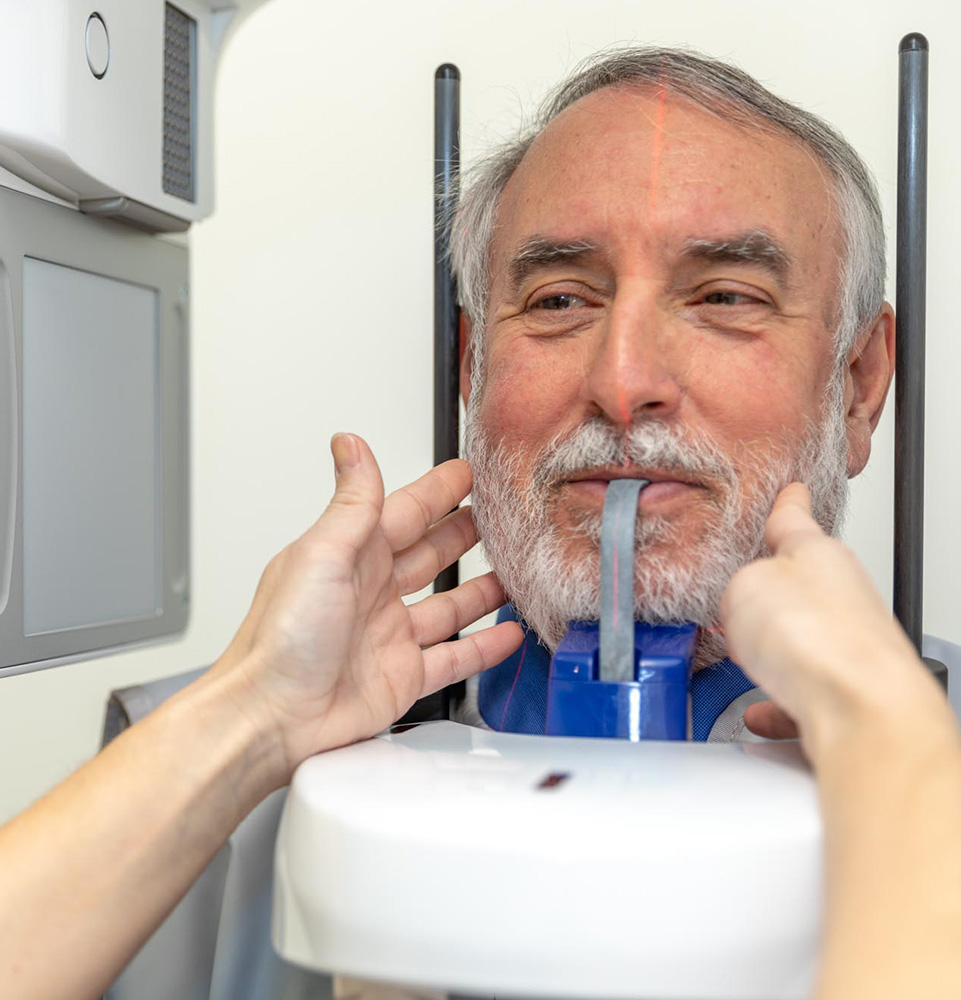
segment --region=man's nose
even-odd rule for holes
[[[675,369],[675,350],[667,320],[650,297],[642,295],[615,298],[596,345],[585,387],[589,399],[612,422],[626,426],[639,417],[665,419],[677,410],[682,394]]]

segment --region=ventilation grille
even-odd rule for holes
[[[164,58],[163,145],[162,185],[164,192],[189,201],[194,201],[195,128],[195,81],[196,22],[168,2],[165,7]]]

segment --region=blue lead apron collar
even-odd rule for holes
[[[544,735],[547,710],[547,693],[551,656],[532,631],[526,629],[524,642],[515,653],[480,676],[478,692],[478,707],[485,722],[492,730],[529,734]],[[706,741],[718,717],[737,698],[755,686],[736,664],[726,658],[694,673],[691,686],[692,736],[693,741]],[[498,621],[518,621],[518,616],[511,605],[505,605],[498,614]]]

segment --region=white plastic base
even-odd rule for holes
[[[774,1000],[807,996],[812,981],[819,928],[821,876],[821,829],[813,781],[796,744],[639,743],[493,733],[438,721],[310,759],[295,774],[278,838],[272,939],[280,956],[309,968],[475,995],[703,1000]]]

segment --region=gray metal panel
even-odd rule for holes
[[[114,650],[176,634],[186,628],[189,602],[188,404],[187,373],[189,339],[187,315],[188,250],[124,225],[96,218],[0,187],[0,676],[103,650]],[[158,613],[144,617],[25,635],[24,622],[24,535],[23,452],[19,430],[23,425],[23,275],[25,258],[57,264],[156,291],[159,322],[159,446],[157,477],[159,504]],[[12,547],[3,521],[13,499]],[[90,573],[110,573],[110,566],[103,560]],[[4,606],[4,576],[9,578],[9,593]],[[124,475],[119,476],[118,488],[123,489]],[[13,375],[8,361],[12,349]],[[82,600],[83,583],[76,592]]]
[[[15,340],[11,293],[7,270],[0,260],[0,616],[2,616],[9,600],[11,586],[15,543],[19,460],[19,402]]]
[[[75,627],[157,616],[161,605],[159,339],[157,290],[26,257],[23,263],[23,478],[24,632],[29,635]]]

